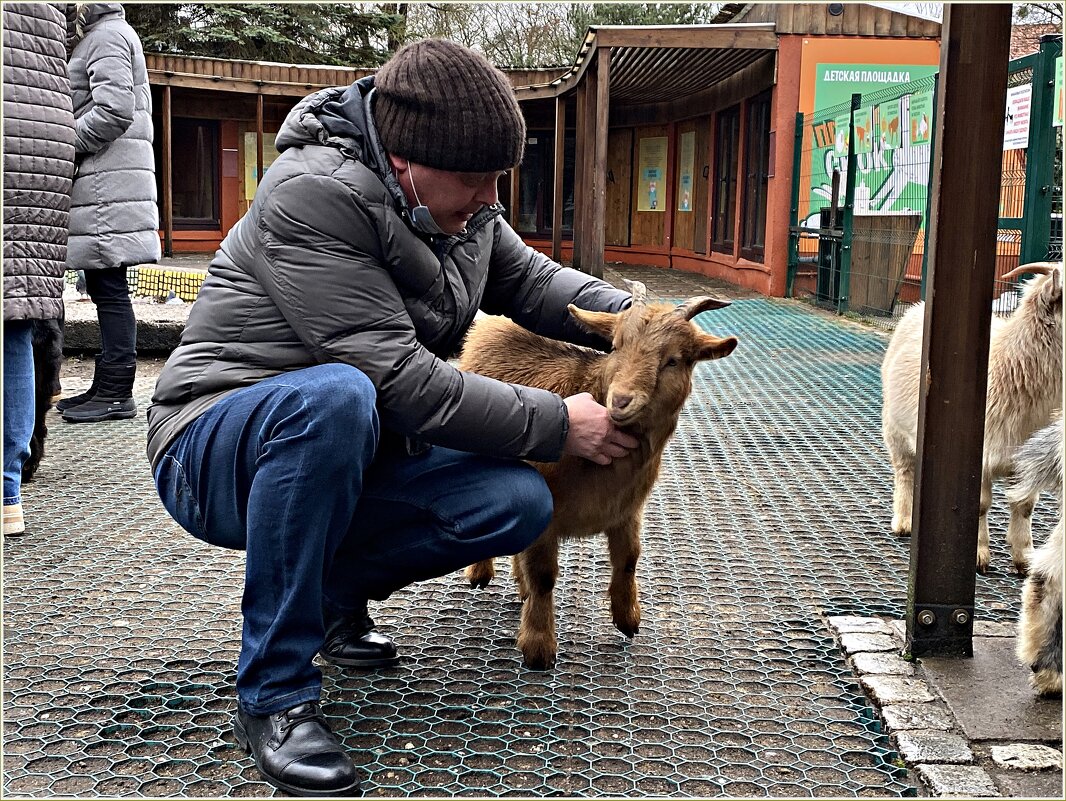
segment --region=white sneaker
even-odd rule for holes
[[[25,533],[25,526],[23,512],[21,504],[3,505],[2,527],[2,531],[5,536],[17,536]]]

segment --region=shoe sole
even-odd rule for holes
[[[84,418],[70,417],[64,413],[62,416],[64,421],[71,423],[85,423],[102,422],[111,420],[134,419],[137,415],[137,410],[131,411],[123,411],[111,412],[89,418]]]
[[[400,662],[400,656],[379,659],[363,660],[339,658],[331,656],[323,651],[319,651],[320,657],[325,661],[333,665],[346,668],[365,669],[373,669],[394,666]]]
[[[242,750],[252,758],[260,775],[264,781],[289,795],[300,797],[360,797],[364,794],[361,789],[361,784],[358,780],[352,785],[346,788],[332,791],[310,790],[287,784],[268,775],[262,768],[252,750],[250,741],[239,718],[235,716],[234,732],[237,743]]]

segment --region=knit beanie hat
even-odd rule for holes
[[[402,47],[376,74],[373,113],[381,144],[387,152],[433,168],[458,172],[486,172],[511,169],[521,161],[525,143],[525,122],[509,80],[483,56],[461,45],[442,39],[425,39]]]

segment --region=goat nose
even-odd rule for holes
[[[619,410],[623,410],[629,406],[633,399],[633,396],[629,395],[615,395],[612,401],[612,406]]]

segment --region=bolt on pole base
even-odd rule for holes
[[[905,651],[911,658],[933,653],[937,656],[972,657],[974,652],[972,643],[974,606],[918,604],[916,608],[913,625],[908,625]]]

